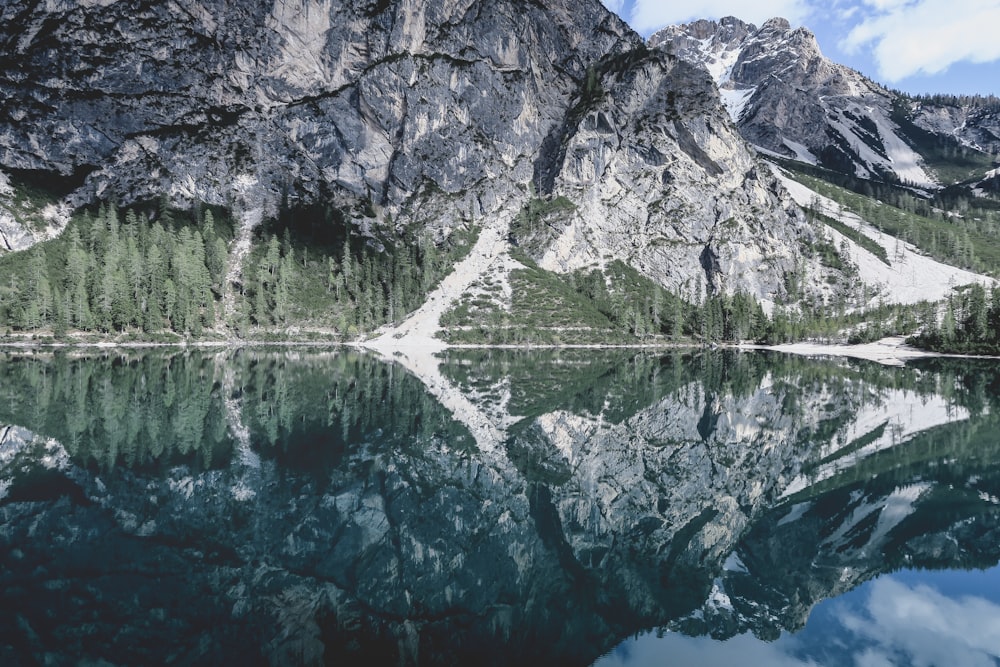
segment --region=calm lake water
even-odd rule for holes
[[[997,665],[1000,644],[1000,363],[968,360],[925,360],[899,369],[845,360],[813,360],[766,353],[696,353],[451,351],[436,364],[401,356],[390,362],[352,350],[244,349],[224,352],[0,353],[0,665],[426,664],[673,665]]]

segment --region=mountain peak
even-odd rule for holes
[[[786,31],[791,30],[790,22],[786,19],[781,17],[774,17],[765,22],[761,27],[761,31]]]
[[[701,19],[688,23],[668,26],[655,33],[649,38],[648,42],[651,47],[656,47],[670,43],[675,43],[682,38],[689,40],[704,41],[708,40],[717,44],[721,43],[728,44],[742,41],[749,35],[757,31],[756,26],[745,22],[735,17],[729,16],[719,20]]]
[[[859,73],[823,57],[814,34],[804,27],[793,28],[788,20],[779,17],[767,20],[759,30],[749,25],[746,31],[733,34],[733,39],[721,41],[723,28],[719,23],[713,35],[697,39],[706,26],[679,26],[661,32],[657,45],[707,70],[717,83],[725,103],[744,138],[765,152],[847,172],[862,178],[890,178],[933,188],[937,180],[925,169],[922,160],[901,136],[894,118],[893,94],[867,80]]]

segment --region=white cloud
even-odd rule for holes
[[[800,24],[810,13],[809,2],[805,0],[757,0],[751,4],[743,0],[677,0],[670,2],[659,0],[636,0],[629,18],[631,25],[640,33],[647,34],[664,26],[704,18],[718,19],[727,16],[735,16],[745,21],[759,25],[771,17],[782,17],[794,24]]]
[[[908,585],[888,576],[870,582],[863,596],[834,603],[829,623],[809,635],[808,631],[801,637],[784,634],[775,642],[764,642],[749,635],[740,635],[721,642],[705,637],[689,637],[668,631],[658,638],[654,632],[627,641],[595,663],[595,667],[652,667],[664,664],[665,656],[670,656],[669,664],[681,666],[716,667],[727,665],[767,665],[775,667],[815,667],[851,664],[855,667],[875,667],[955,665],[966,667],[995,667],[1000,655],[1000,605],[984,598],[972,596],[948,596],[924,584]]]
[[[625,3],[624,0],[602,0],[602,3],[611,11],[620,15],[624,8]]]
[[[860,4],[868,6],[881,11],[889,11],[906,6],[912,0],[864,0]]]
[[[739,635],[721,643],[708,637],[689,637],[674,633],[666,633],[660,639],[651,633],[632,640],[596,662],[594,667],[659,667],[665,664],[678,666],[723,667],[734,665],[767,665],[771,667],[820,667],[812,659],[795,657],[796,644],[786,636],[777,642],[769,643],[758,640],[751,635]]]
[[[856,664],[870,666],[887,664],[884,656],[905,655],[907,664],[917,667],[952,664],[957,665],[995,667],[995,658],[1000,658],[1000,606],[982,598],[972,597],[950,598],[927,586],[919,585],[912,588],[888,578],[873,581],[865,616],[846,615],[840,620],[848,630],[876,644],[867,650]]]
[[[862,48],[870,45],[880,75],[892,83],[915,74],[938,74],[957,62],[986,63],[1000,60],[1000,44],[991,28],[1000,25],[1000,0],[864,0],[869,14],[855,26],[840,44],[848,53],[856,53]]]

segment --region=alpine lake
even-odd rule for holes
[[[810,665],[997,665],[1000,649],[1000,363],[987,360],[930,358],[898,366],[744,351],[448,350],[429,363],[347,348],[280,348],[209,350],[8,350],[0,353],[0,664],[7,665]]]

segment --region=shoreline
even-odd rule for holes
[[[924,350],[906,345],[904,337],[888,337],[871,343],[857,344],[829,344],[804,341],[766,346],[747,346],[747,349],[756,349],[773,351],[800,356],[811,357],[821,356],[859,359],[891,366],[904,366],[906,361],[922,358],[946,356],[944,354]]]
[[[896,336],[869,343],[855,345],[804,341],[771,345],[747,343],[723,343],[708,345],[678,342],[619,344],[611,343],[547,344],[478,344],[472,343],[450,344],[434,339],[409,340],[405,337],[389,342],[380,337],[364,340],[343,341],[339,340],[282,340],[268,341],[241,339],[219,340],[184,340],[172,342],[146,341],[41,341],[0,339],[0,350],[70,349],[114,350],[119,349],[204,349],[266,347],[280,347],[347,348],[362,349],[388,357],[415,352],[438,354],[453,350],[516,350],[531,351],[554,350],[594,350],[701,351],[724,350],[749,351],[768,351],[807,357],[853,358],[892,366],[903,366],[907,361],[926,358],[991,359],[1000,360],[1000,355],[979,355],[936,352],[905,345],[905,338]]]
[[[905,362],[917,359],[938,358],[1000,360],[1000,355],[978,355],[938,352],[922,349],[907,345],[903,336],[891,336],[869,343],[851,345],[844,344],[816,343],[805,341],[775,345],[742,345],[740,349],[772,351],[808,357],[831,357],[850,358],[869,361],[889,366],[905,366]]]
[[[223,341],[179,341],[175,342],[111,341],[22,341],[0,340],[0,349],[48,349],[52,348],[69,349],[79,348],[100,349],[174,348],[273,347],[344,347],[361,348],[375,352],[393,353],[419,350],[423,351],[440,352],[457,349],[509,349],[518,350],[599,349],[692,350],[731,349],[750,349],[746,347],[729,344],[718,344],[714,346],[705,346],[695,343],[648,343],[626,344],[601,343],[561,344],[476,344],[472,343],[452,344],[437,341],[409,343],[405,341],[395,341],[391,344],[379,344],[378,339],[345,341],[287,340],[265,341],[245,339],[235,339]]]

